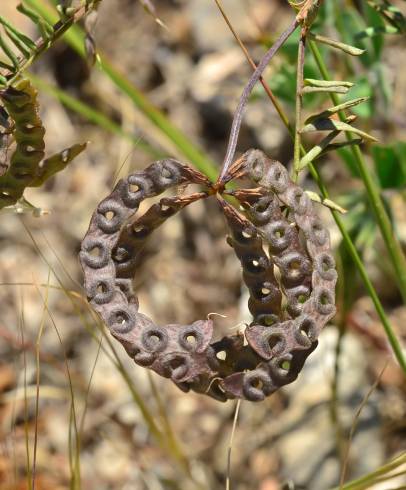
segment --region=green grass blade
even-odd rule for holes
[[[30,73],[28,76],[34,84],[45,92],[58,99],[64,105],[71,110],[79,114],[94,124],[112,133],[122,137],[131,142],[141,150],[155,158],[162,159],[165,155],[162,151],[145,142],[140,138],[122,129],[123,128],[101,112],[95,109],[64,91],[45,81],[41,78]]]
[[[402,296],[404,302],[406,305],[406,260],[385,208],[380,194],[380,190],[375,180],[370,171],[367,167],[359,146],[356,145],[351,147],[356,163],[367,193],[371,206],[373,210],[390,258],[392,262],[399,290]],[[314,41],[310,41],[309,46],[323,78],[327,79],[331,78],[318,48]],[[334,94],[330,94],[331,99],[335,105],[339,105],[339,98]],[[345,120],[345,115],[339,111],[340,121]],[[353,140],[352,134],[346,133],[346,136],[349,141]]]
[[[185,157],[188,162],[192,164],[199,170],[207,175],[211,180],[215,181],[218,173],[217,166],[203,151],[194,144],[176,127],[170,122],[166,116],[149,101],[147,97],[124,76],[115,66],[102,56],[98,55],[96,64],[112,81],[120,91],[128,96],[139,110],[174,144],[179,152]],[[76,51],[85,58],[86,56],[84,45],[84,31],[74,24],[64,35],[65,41]],[[26,0],[25,3],[35,10],[47,21],[52,23],[58,19],[58,16],[54,9],[48,6],[44,0]]]

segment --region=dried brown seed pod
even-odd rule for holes
[[[251,150],[230,167],[231,178],[248,177],[259,187],[230,192],[212,184],[201,174],[174,160],[160,161],[118,183],[112,193],[98,205],[82,244],[80,257],[85,277],[85,288],[90,303],[135,362],[171,379],[184,391],[193,390],[223,400],[237,397],[259,402],[280,387],[296,379],[307,357],[315,349],[320,330],[334,314],[335,265],[330,250],[328,234],[313,211],[313,206],[304,191],[290,180],[286,170],[280,163],[271,160],[258,150]],[[171,324],[159,327],[150,319],[138,311],[138,301],[133,291],[131,280],[136,270],[137,256],[152,232],[170,217],[190,203],[216,194],[231,232],[228,239],[242,265],[244,281],[250,292],[249,307],[254,319],[245,332],[246,345],[243,334],[228,336],[213,342],[213,324],[211,320],[200,320],[188,325]],[[142,200],[159,194],[168,188],[192,183],[205,186],[205,192],[162,199],[151,207],[141,216],[133,216]],[[222,198],[221,193],[232,193],[243,206],[245,217]],[[269,254],[263,247],[269,247]]]

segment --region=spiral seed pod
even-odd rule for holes
[[[93,215],[89,229],[82,243],[80,258],[85,277],[85,287],[90,304],[100,315],[112,333],[123,345],[129,354],[138,364],[149,367],[163,376],[168,377],[177,383],[194,382],[197,377],[210,372],[206,352],[212,336],[212,324],[210,320],[199,321],[187,326],[173,325],[158,327],[147,317],[138,311],[138,302],[133,291],[130,277],[134,272],[137,255],[150,233],[169,217],[183,207],[199,198],[206,197],[208,193],[201,193],[184,197],[167,198],[154,205],[142,216],[122,228],[136,211],[143,200],[161,193],[168,188],[191,183],[207,185],[208,181],[203,175],[173,160],[164,160],[153,164],[142,172],[130,175],[127,179],[120,181],[110,195],[99,204]]]
[[[231,167],[233,178],[247,176],[259,186],[255,189],[241,189],[231,192],[243,206],[246,216],[242,215],[219,195],[225,191],[214,186],[201,174],[173,160],[160,161],[118,183],[112,193],[98,205],[82,244],[80,258],[85,277],[85,288],[90,303],[136,363],[169,378],[182,390],[203,393],[222,401],[236,397],[258,402],[282,386],[296,379],[307,357],[315,349],[320,330],[335,313],[334,292],[336,277],[334,260],[330,252],[328,233],[320,223],[306,194],[290,180],[284,167],[257,150],[250,150]],[[250,292],[249,307],[254,319],[243,334],[228,336],[213,342],[213,324],[211,320],[199,320],[187,325],[172,324],[159,327],[149,318],[138,311],[138,301],[132,288],[132,278],[136,272],[137,258],[151,233],[173,215],[194,201],[216,194],[231,232],[229,241],[242,265],[243,278]],[[201,184],[207,189],[203,192],[163,199],[150,207],[141,217],[135,214],[143,200],[161,193],[168,188],[192,183]],[[264,248],[269,246],[269,255]]]

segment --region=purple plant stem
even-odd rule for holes
[[[227,173],[230,165],[234,158],[243,116],[247,101],[255,85],[261,77],[264,70],[278,50],[295,30],[299,24],[295,18],[286,30],[285,30],[274,44],[265,54],[249,80],[242,93],[236,110],[234,116],[231,128],[227,150],[219,177],[217,181],[218,184],[222,184]]]

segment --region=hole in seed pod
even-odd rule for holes
[[[280,363],[280,368],[284,371],[288,372],[290,370],[290,366],[291,364],[289,360],[285,360]]]
[[[275,324],[276,323],[276,319],[274,315],[263,315],[263,316],[261,319],[261,323],[266,326],[271,326]]]
[[[290,261],[288,266],[289,268],[289,274],[292,279],[294,279],[301,275],[301,263],[299,260],[295,259],[291,261]]]
[[[136,184],[129,183],[129,191],[134,193],[139,191],[140,190],[140,186]]]
[[[149,342],[152,348],[156,347],[160,342],[160,337],[157,335],[153,334],[149,336]]]
[[[316,221],[312,223],[311,228],[311,239],[316,241],[319,245],[323,245],[326,241],[328,238],[328,234],[320,222]]]
[[[274,232],[275,237],[278,238],[283,238],[285,234],[285,230],[282,228],[278,229],[277,228]]]
[[[299,294],[297,297],[297,299],[298,303],[303,304],[305,303],[308,297],[307,295],[303,294]]]
[[[169,361],[168,365],[172,372],[172,377],[179,378],[185,375],[187,371],[187,363],[185,358],[178,356],[176,357],[175,357]]]
[[[101,283],[97,286],[96,291],[98,293],[106,293],[108,289],[107,290],[107,285],[105,283]]]
[[[269,340],[268,338],[268,343],[271,349],[272,350],[276,349],[277,351],[280,345],[282,341],[283,343],[283,339],[281,335],[270,335]]]
[[[244,230],[243,232],[242,230],[241,236],[246,239],[252,238],[252,233]]]
[[[169,169],[164,167],[161,172],[161,174],[163,177],[168,179],[172,177],[172,173]]]
[[[272,291],[268,288],[264,287],[262,288],[261,289],[261,294],[264,296],[266,296],[270,294],[271,292]]]
[[[11,194],[9,192],[3,191],[1,193],[0,191],[0,196],[3,197],[7,198],[11,196]]]
[[[226,360],[227,355],[226,351],[222,350],[224,351],[220,351],[216,353],[217,360],[218,359],[224,361]]]
[[[143,331],[141,336],[144,347],[149,351],[155,352],[159,352],[163,350],[167,347],[168,341],[169,340],[168,335],[166,331],[158,328],[150,327]]]
[[[293,197],[294,203],[297,207],[298,206],[300,205],[301,197],[302,199],[303,191],[300,189],[296,189]]]
[[[192,334],[190,334],[185,337],[187,338],[185,338],[188,343],[192,345],[195,345],[197,341],[196,336]]]
[[[310,335],[311,325],[309,322],[303,322],[303,323],[301,326],[300,333],[304,336],[308,338],[309,338]]]
[[[25,148],[27,152],[31,152],[30,153],[35,151],[35,148],[31,145],[27,145],[26,148]]]
[[[162,212],[166,212],[171,209],[170,206],[166,205],[161,203],[160,206],[160,208]]]
[[[267,203],[262,203],[258,205],[257,204],[256,208],[255,208],[258,213],[262,213],[266,211],[268,207]]]
[[[292,260],[289,264],[290,269],[293,270],[299,270],[301,266],[301,262],[300,261],[296,259],[297,260]]]
[[[30,123],[26,123],[25,126],[26,129],[33,129],[34,127],[34,125]]]
[[[324,261],[323,260],[322,267],[323,272],[326,272],[330,270],[330,264]]]
[[[90,255],[94,257],[98,257],[101,256],[101,247],[96,246],[90,250],[89,253]]]
[[[331,303],[331,299],[327,292],[322,292],[319,297],[320,303],[323,305],[329,305]]]
[[[321,263],[321,267],[323,272],[326,272],[333,268],[333,266],[332,261],[330,256],[327,255],[323,257]]]
[[[126,323],[127,319],[127,316],[126,318],[125,314],[118,312],[115,316],[115,323],[118,324],[122,325]]]
[[[113,219],[115,215],[116,214],[112,211],[106,211],[108,212],[104,213],[105,218],[109,221]]]
[[[264,385],[263,381],[259,378],[253,378],[250,383],[252,387],[260,390],[262,389]]]

